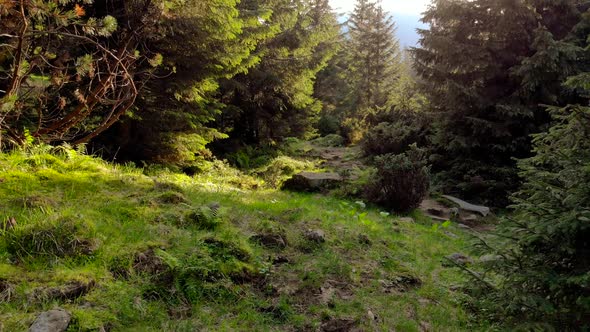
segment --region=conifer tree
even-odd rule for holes
[[[482,0],[470,1],[436,0],[425,14],[423,21],[431,27],[421,31],[421,47],[412,49],[417,69],[424,84],[423,89],[437,117],[433,139],[433,169],[445,182],[444,190],[479,198],[491,204],[505,205],[507,195],[519,185],[514,159],[529,156],[530,146],[529,135],[539,130],[549,119],[540,105],[567,102],[568,94],[563,94],[559,82],[572,73],[566,64],[575,60],[576,55],[566,50],[556,52],[552,45],[566,37],[581,16],[574,0],[546,1],[500,1]],[[552,66],[555,62],[563,65]]]
[[[259,8],[254,1],[216,0],[191,0],[169,6],[169,13],[159,22],[163,33],[161,37],[149,41],[150,49],[163,54],[163,67],[157,73],[158,77],[145,86],[136,105],[136,111],[95,143],[108,149],[111,154],[117,153],[120,159],[141,160],[178,165],[188,168],[211,156],[206,144],[226,136],[213,127],[213,120],[225,107],[218,99],[219,81],[245,72],[260,61],[260,54],[253,52],[259,42],[275,34],[277,29],[264,23],[270,16],[270,10]]]
[[[358,0],[348,22],[348,43],[346,47],[350,53],[349,69],[351,73],[350,77],[354,91],[352,95],[357,112],[356,118],[365,118],[371,113],[384,109],[389,105],[391,95],[398,77],[401,60],[401,54],[398,41],[395,35],[396,27],[392,16],[384,10],[379,2],[372,2],[368,0]]]
[[[294,1],[278,0],[261,1],[260,6],[272,10],[272,16],[264,23],[278,30],[277,35],[264,41],[256,48],[255,53],[260,55],[261,59],[259,64],[250,70],[224,82],[222,101],[227,105],[227,109],[219,120],[220,126],[230,132],[230,137],[246,144],[254,145],[276,141],[288,136],[304,137],[312,132],[312,126],[322,106],[313,95],[314,84],[317,73],[327,65],[327,61],[334,55],[336,48],[334,41],[338,33],[338,26],[335,15],[330,8],[328,0],[302,0]]]

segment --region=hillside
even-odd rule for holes
[[[444,266],[441,262],[446,255],[465,252],[468,242],[465,235],[453,225],[446,229],[432,226],[430,221],[416,211],[411,218],[392,215],[356,202],[318,194],[293,193],[261,188],[261,180],[244,175],[219,162],[204,173],[193,177],[155,169],[145,169],[110,164],[67,148],[52,149],[43,146],[32,151],[0,155],[0,203],[4,225],[0,242],[0,331],[26,331],[40,312],[59,307],[73,314],[68,331],[371,331],[466,331],[483,330],[461,306],[463,295],[456,288],[465,277],[458,269]]]

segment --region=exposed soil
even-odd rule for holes
[[[359,172],[367,167],[361,160],[361,153],[359,148],[354,146],[352,147],[325,147],[313,146],[310,154],[315,157],[322,159],[326,168],[331,169],[336,172],[347,176],[352,179],[358,178]]]

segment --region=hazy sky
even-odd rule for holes
[[[382,0],[382,4],[383,8],[393,14],[403,14],[416,15],[420,14],[425,11],[426,7],[430,2],[430,0]],[[330,0],[332,7],[339,12],[347,12],[351,11],[354,7],[356,0]]]

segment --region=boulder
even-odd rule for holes
[[[315,230],[309,229],[304,232],[304,236],[307,240],[312,242],[321,243],[325,242],[325,233],[321,230]]]
[[[334,188],[343,181],[342,177],[336,173],[324,173],[302,172],[295,175],[284,183],[282,188],[287,190],[300,191],[315,192]]]
[[[41,313],[30,327],[28,332],[64,332],[68,327],[70,323],[71,319],[71,315],[63,309],[59,308],[45,312]]]
[[[483,216],[487,216],[491,212],[489,207],[481,206],[472,204],[464,201],[458,198],[448,195],[443,195],[441,196],[457,204],[462,210],[479,213]]]

